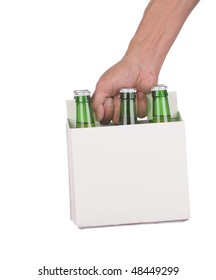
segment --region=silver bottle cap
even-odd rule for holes
[[[134,88],[122,88],[118,91],[121,93],[137,93],[137,90]]]
[[[78,97],[79,96],[90,96],[91,94],[91,92],[89,90],[85,89],[83,90],[74,90],[74,98]]]
[[[167,90],[167,86],[163,84],[158,84],[158,85],[153,87],[151,90],[152,91],[165,90]]]

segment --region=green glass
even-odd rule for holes
[[[75,91],[74,91],[76,106],[76,128],[82,128],[91,127],[95,127],[95,125],[92,108],[91,107],[91,103],[90,92],[87,90],[77,90]]]
[[[136,89],[132,88],[123,88],[121,89],[120,90],[120,98],[121,102],[120,109],[120,113],[119,124],[124,125],[136,124],[137,123],[136,104],[136,93],[137,93]]]
[[[169,103],[168,100],[168,96],[167,87],[163,85],[159,85],[153,88],[152,88],[153,106],[153,121],[154,123],[161,122],[170,122],[172,121],[170,113]]]

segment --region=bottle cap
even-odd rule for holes
[[[151,91],[165,90],[167,90],[167,86],[163,84],[160,84],[156,86],[151,89]]]
[[[151,89],[152,93],[152,97],[164,97],[168,96],[167,88],[168,87],[162,84],[158,84],[160,85],[154,87]]]
[[[91,92],[89,90],[85,89],[83,90],[74,90],[74,98],[78,97],[79,96],[90,96],[91,94]]]
[[[134,88],[122,88],[118,91],[121,93],[137,93],[137,90]]]

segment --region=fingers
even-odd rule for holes
[[[121,102],[120,98],[120,94],[117,94],[114,98],[114,107],[113,122],[115,124],[119,124],[120,110],[120,102]]]
[[[104,105],[104,113],[103,118],[99,121],[103,124],[107,124],[112,120],[114,112],[114,101],[112,97],[110,97],[106,99]]]
[[[147,100],[146,95],[142,92],[137,92],[137,116],[140,118],[144,118],[147,114]]]
[[[114,88],[112,80],[109,77],[109,75],[104,74],[99,80],[96,86],[96,88],[92,98],[92,107],[96,114],[97,119],[103,124],[108,124],[112,119],[115,125],[119,123],[120,107],[120,97],[118,93],[118,89],[119,90],[117,86]],[[137,115],[139,118],[143,118],[146,116],[147,112],[147,100],[145,95],[143,92],[139,91],[137,94]]]
[[[108,124],[112,119],[114,124],[118,124],[119,122],[120,110],[120,95],[118,94],[112,98],[113,97],[105,97],[105,95],[101,94],[97,94],[97,91],[94,92],[92,106],[96,114],[98,120],[103,124]],[[142,92],[138,92],[137,95],[137,117],[142,118],[146,117],[147,113],[147,100],[146,95]]]
[[[105,113],[104,108],[104,104],[106,100],[106,96],[100,93],[100,90],[96,88],[96,89],[92,97],[92,107],[95,112],[96,116],[99,122],[100,121],[103,119]]]
[[[113,103],[111,102],[114,102],[110,99],[112,96],[112,89],[110,81],[106,78],[102,76],[97,83],[95,91],[92,97],[92,107],[96,114],[98,121],[102,121],[102,120],[106,121],[106,119],[109,119],[109,115],[111,114]],[[105,111],[105,107],[107,108]]]
[[[102,124],[108,124],[112,119],[114,124],[119,124],[120,108],[120,102],[121,102],[120,98],[120,94],[118,94],[112,98],[107,98],[104,104],[104,115],[102,120],[101,121]],[[147,100],[146,95],[142,92],[138,92],[137,95],[137,115],[139,118],[143,118],[146,117],[147,113]]]

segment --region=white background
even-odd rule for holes
[[[216,23],[215,12],[215,1],[201,1],[189,17],[171,50],[163,66],[159,81],[168,85],[170,90],[177,90],[179,108],[186,123],[187,144],[191,210],[191,218],[188,222],[150,225],[114,227],[80,230],[69,220],[69,198],[65,122],[66,124],[66,111],[65,100],[72,98],[74,89],[87,88],[93,91],[99,76],[109,67],[121,59],[138,25],[148,1],[128,0],[90,0],[62,1],[51,0],[23,1],[2,0],[0,4],[0,135],[0,255],[0,279],[90,279],[94,277],[56,277],[37,276],[37,270],[44,265],[50,268],[61,266],[65,268],[87,267],[131,269],[135,266],[180,266],[179,276],[167,277],[169,279],[214,279],[216,241],[216,202],[215,159],[216,155],[215,118],[216,95],[215,80],[216,51],[215,30]],[[120,278],[125,279],[141,279],[145,277],[128,275]],[[106,280],[119,277],[101,277]]]

